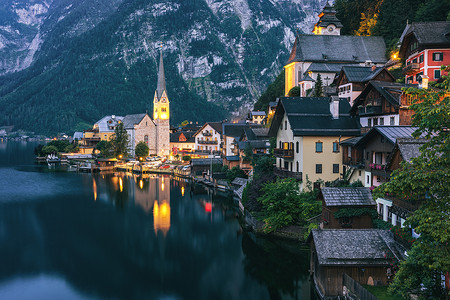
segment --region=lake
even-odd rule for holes
[[[309,250],[298,243],[284,243],[250,236],[241,230],[233,200],[180,178],[158,175],[139,176],[125,173],[103,174],[85,174],[67,171],[45,165],[35,165],[33,151],[36,143],[2,141],[0,148],[0,299],[242,299],[312,299],[312,292],[309,277]]]

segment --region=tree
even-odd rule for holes
[[[313,98],[314,97],[322,97],[322,91],[323,85],[320,73],[317,75],[316,82],[314,88]]]
[[[189,162],[191,159],[191,157],[187,155],[186,155],[182,157],[182,160],[185,162]]]
[[[115,127],[115,132],[111,140],[113,153],[115,157],[119,157],[120,155],[125,156],[129,155],[128,154],[128,149],[129,137],[126,131],[122,122],[121,122]]]
[[[273,102],[276,101],[276,98],[284,96],[285,90],[284,92],[285,84],[285,71],[283,70],[277,77],[274,82],[269,85],[266,90],[260,97],[257,101],[254,106],[254,110],[266,110],[266,109],[269,104],[269,102]]]
[[[182,127],[184,127],[189,124],[189,121],[188,120],[184,120],[180,125]]]
[[[47,145],[42,148],[42,153],[45,155],[53,154],[57,154],[58,152],[58,150],[56,146],[51,145]]]
[[[412,118],[412,125],[419,128],[412,134],[416,137],[423,135],[430,140],[422,146],[420,156],[409,162],[402,162],[401,168],[392,172],[390,181],[377,188],[374,192],[379,196],[383,196],[385,192],[409,202],[422,201],[421,207],[406,219],[406,225],[411,225],[420,236],[414,243],[406,261],[402,262],[390,288],[393,291],[398,291],[405,299],[411,293],[420,293],[422,298],[445,299],[446,293],[441,284],[441,276],[450,269],[450,201],[450,178],[449,174],[450,166],[450,115],[450,79],[448,75],[443,77],[443,83],[434,85],[441,90],[407,89],[407,93],[417,98],[411,108],[415,113]],[[446,71],[450,71],[450,67],[445,67]]]
[[[298,86],[296,86],[292,88],[291,89],[288,93],[288,97],[300,97],[300,87]]]
[[[136,145],[135,152],[135,156],[138,158],[144,158],[148,156],[149,152],[149,148],[147,144],[145,142],[141,141]]]
[[[98,143],[97,144],[95,147],[96,150],[100,151],[100,155],[103,157],[104,157],[108,158],[113,156],[112,146],[112,142],[108,142],[108,141],[103,140]]]

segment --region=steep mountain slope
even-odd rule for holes
[[[161,43],[164,55],[169,96],[171,102],[172,124],[186,119],[202,121],[223,119],[230,112],[237,114],[252,106],[255,100],[280,71],[292,44],[295,30],[309,31],[326,0],[286,0],[282,1],[260,0],[115,0],[86,0],[82,1],[66,0],[40,1],[24,1],[41,4],[48,10],[34,15],[40,18],[32,27],[28,40],[35,34],[39,40],[38,46],[20,56],[17,51],[9,51],[9,57],[15,57],[18,64],[2,63],[4,73],[26,68],[22,71],[8,74],[0,78],[0,104],[3,108],[0,118],[0,125],[10,125],[39,132],[69,131],[75,129],[81,129],[106,114],[124,114],[151,110],[153,94],[156,86],[156,57]],[[23,57],[33,58],[31,63]]]

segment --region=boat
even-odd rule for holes
[[[57,164],[61,163],[61,159],[55,155],[53,154],[49,154],[46,159],[47,163],[50,164]]]

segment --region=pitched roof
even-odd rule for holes
[[[373,89],[377,91],[391,104],[397,107],[400,105],[400,99],[402,92],[402,88],[411,87],[417,87],[417,85],[400,83],[393,82],[379,81],[371,80],[367,85],[358,97],[354,101],[353,105],[350,110],[351,113],[355,113],[358,107],[362,103],[369,92]]]
[[[420,148],[422,146],[429,140],[426,139],[404,138],[398,138],[397,141],[397,146],[404,161],[411,162],[413,158],[419,157],[421,153]]]
[[[372,67],[358,66],[342,66],[342,71],[346,76],[348,80],[348,82],[365,82],[371,80],[383,70],[383,68],[376,68],[376,70],[372,72]]]
[[[194,132],[190,131],[179,131],[170,134],[170,142],[175,143],[195,143],[195,139],[193,138]],[[179,141],[179,139],[181,135],[184,135],[186,139],[186,141]]]
[[[392,262],[387,253],[393,254],[397,261],[405,258],[405,249],[398,243],[394,239],[393,233],[389,230],[373,229],[336,229],[318,230],[314,229],[308,240],[313,239],[318,259],[319,265],[324,266],[334,266],[338,265],[355,266],[389,266]]]
[[[95,125],[97,125],[99,129],[99,132],[111,132],[115,131],[107,124],[113,124],[114,126],[117,125],[118,122],[123,120],[125,118],[121,116],[109,115],[102,118],[102,119],[95,123]],[[113,123],[108,123],[110,121]]]
[[[164,69],[163,60],[162,49],[160,52],[160,59],[157,84],[157,89],[156,91],[158,100],[160,99],[163,93],[166,89],[165,74]]]
[[[438,21],[436,22],[422,22],[412,23],[406,27],[401,37],[399,42],[402,43],[406,36],[412,33],[416,38],[420,44],[425,44],[429,45],[434,44],[446,44],[450,47],[450,21]]]
[[[222,127],[223,123],[221,122],[207,122],[202,126],[194,133],[194,137],[201,133],[204,128],[209,125],[211,127],[221,135],[222,135],[223,129]]]
[[[319,20],[315,25],[321,27],[326,27],[330,24],[334,24],[337,28],[342,28],[343,26],[339,19],[336,16],[336,10],[332,7],[328,1],[327,2],[321,13],[319,15],[320,19]]]
[[[259,116],[263,115],[264,116],[266,115],[265,111],[252,111],[251,114],[253,116]]]
[[[230,184],[235,185],[240,185],[238,186],[246,185],[248,183],[248,179],[237,177],[232,181],[232,183]]]
[[[269,128],[252,128],[252,130],[256,137],[259,138],[263,137],[264,138],[268,137]]]
[[[356,136],[360,135],[360,125],[357,119],[350,116],[348,113],[350,106],[346,99],[339,99],[339,118],[333,120],[330,110],[330,98],[326,97],[314,98],[316,97],[285,97],[280,99],[280,104],[278,107],[269,131],[269,136],[275,136],[285,113],[288,117],[290,128],[293,130],[294,136]]]
[[[328,73],[326,72],[332,73],[336,73],[340,72],[343,67],[348,66],[358,66],[358,64],[340,63],[327,63],[313,62],[307,69],[305,73],[305,79],[309,71],[316,72],[321,72]]]
[[[123,119],[124,126],[126,129],[130,128],[134,128],[134,125],[139,124],[142,120],[147,114],[145,113],[141,114],[136,114],[126,115]]]
[[[296,62],[315,62],[338,63],[362,63],[367,61],[371,61],[375,63],[384,63],[387,61],[385,55],[386,47],[382,37],[368,36],[352,36],[330,35],[306,35],[302,34],[297,36],[287,63]]]
[[[325,187],[321,189],[321,193],[325,202],[326,206],[364,206],[371,205],[375,206],[376,204],[372,197],[371,193],[369,188],[361,187]]]
[[[359,136],[359,137],[350,138],[342,141],[341,140],[340,145],[354,146],[362,137],[363,136]]]
[[[397,138],[412,138],[412,134],[418,129],[418,127],[404,126],[375,126],[364,135],[355,145],[357,147],[362,145],[366,142],[372,139],[375,134],[380,134],[384,137],[393,145],[396,143]]]
[[[223,135],[231,137],[240,137],[246,128],[250,126],[249,125],[244,123],[245,124],[233,123],[226,123],[224,124],[223,125]]]

